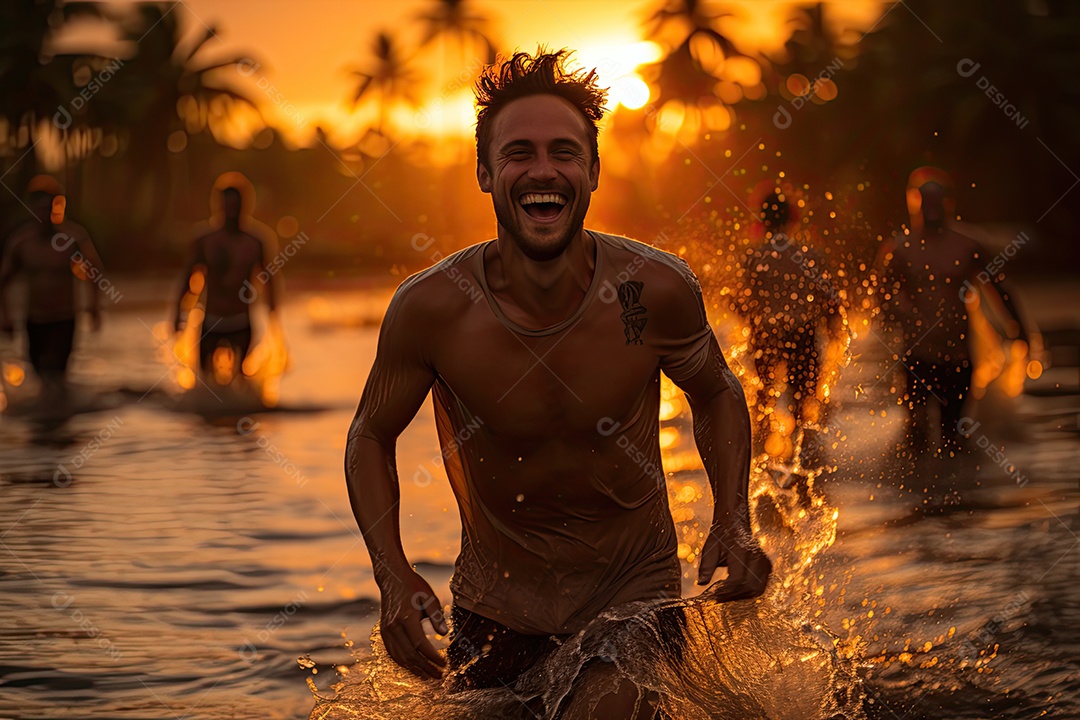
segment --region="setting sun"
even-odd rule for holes
[[[618,104],[631,109],[638,109],[649,101],[650,94],[649,87],[637,73],[638,68],[642,65],[659,61],[663,54],[662,49],[656,43],[647,41],[627,41],[619,43],[584,44],[575,52],[573,66],[596,70],[601,86],[609,88],[608,110],[614,110]]]

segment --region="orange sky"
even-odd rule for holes
[[[347,68],[363,63],[369,56],[373,37],[380,29],[389,29],[412,51],[419,41],[421,25],[415,17],[435,2],[428,0],[186,0],[173,12],[182,13],[191,29],[212,24],[220,30],[220,40],[210,42],[208,56],[253,55],[262,65],[244,67],[248,77],[232,76],[259,103],[265,116],[295,141],[307,144],[319,123],[342,139],[355,135],[372,121],[369,115],[351,113],[347,100],[354,85]],[[500,49],[534,49],[538,43],[576,49],[581,64],[603,67],[601,81],[610,84],[634,70],[636,64],[652,60],[648,47],[641,47],[643,19],[660,4],[660,0],[474,0],[474,7],[492,18],[491,33]],[[783,21],[791,4],[789,0],[747,0],[723,3],[724,9],[735,9],[736,17],[724,20],[723,29],[748,51],[767,50],[782,42]],[[462,132],[469,132],[471,110],[466,83],[461,93],[442,92],[441,106],[424,117]],[[431,48],[417,58],[425,72],[433,68],[446,74],[433,82],[436,89],[445,88],[467,68],[455,48]],[[882,0],[848,0],[826,4],[834,20],[845,17],[857,27],[867,28],[881,14]]]
[[[299,4],[292,0],[237,1],[224,3],[219,0],[186,0],[186,11],[209,24],[217,24],[222,32],[221,50],[252,52],[263,62],[264,84],[272,83],[284,99],[276,106],[267,95],[263,110],[286,130],[311,131],[316,123],[326,119],[347,134],[347,99],[353,82],[346,69],[367,59],[374,34],[382,28],[390,29],[410,48],[415,48],[420,38],[420,25],[414,17],[432,4],[430,0],[405,0],[401,2],[322,0]],[[599,54],[617,55],[620,47],[640,41],[640,19],[648,3],[607,0],[600,2],[574,2],[570,0],[511,0],[497,3],[476,3],[476,7],[492,16],[492,33],[499,47],[533,49],[539,41],[554,47],[579,48],[584,63]],[[461,66],[462,61],[441,62],[439,48],[432,48],[420,57],[430,63]],[[290,104],[297,109],[290,119],[281,111]],[[612,66],[626,65],[626,73],[634,69],[616,57]]]

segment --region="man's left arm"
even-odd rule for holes
[[[266,250],[263,242],[258,242],[258,256],[256,266],[259,272],[258,275],[252,274],[256,281],[259,281],[259,275],[268,278],[264,284],[266,292],[266,298],[268,310],[272,317],[276,311],[277,306],[276,287],[276,275],[272,273],[267,265]]]
[[[1003,335],[1009,340],[1018,339],[1030,345],[1028,328],[1024,325],[1024,319],[1009,286],[1005,281],[1003,272],[982,281],[983,295],[996,312],[1003,317],[1005,325]]]
[[[94,331],[100,330],[99,287],[99,281],[103,276],[103,264],[91,239],[86,231],[80,228],[76,235],[76,239],[81,258],[80,262],[85,279],[88,281],[90,289],[89,304],[87,310],[91,320],[91,326]]]
[[[740,383],[725,361],[713,335],[709,340],[707,362],[694,376],[675,383],[686,393],[691,408],[695,441],[709,479],[714,501],[713,519],[700,557],[698,585],[709,584],[717,567],[728,566],[728,578],[708,591],[721,601],[751,598],[763,594],[772,566],[753,535],[748,506],[751,441],[751,428],[748,410]]]
[[[675,286],[657,319],[662,325],[665,338],[661,352],[661,368],[686,394],[691,408],[695,440],[709,480],[714,500],[713,520],[700,557],[698,584],[703,585],[711,581],[717,567],[728,566],[728,577],[708,591],[718,602],[751,598],[763,594],[772,566],[752,534],[748,502],[751,442],[750,417],[741,385],[727,364],[708,322],[697,282],[687,266],[685,287]]]

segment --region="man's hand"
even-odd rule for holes
[[[379,583],[382,592],[381,611],[381,635],[389,655],[400,665],[422,678],[441,678],[446,661],[426,637],[422,624],[423,618],[429,618],[436,633],[443,635],[449,634],[442,610],[442,606],[428,583],[416,571],[410,571],[407,577],[400,579],[395,578]]]
[[[10,340],[14,337],[14,325],[12,321],[6,316],[0,316],[0,335]]]
[[[707,538],[701,554],[697,584],[704,585],[710,582],[717,567],[728,567],[728,577],[707,589],[703,594],[718,602],[725,602],[759,597],[764,591],[772,571],[771,562],[755,539],[747,532],[726,532],[722,529],[714,527]]]
[[[702,585],[708,585],[711,581],[716,569],[722,567],[728,567],[728,555],[722,540],[724,533],[722,528],[713,527],[705,541],[700,557],[698,578],[695,584]]]

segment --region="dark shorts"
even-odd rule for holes
[[[550,657],[570,635],[530,635],[517,632],[497,622],[454,605],[451,610],[451,627],[450,644],[447,650],[448,669],[453,673],[452,691],[492,688],[513,688],[521,676]],[[681,662],[686,642],[686,617],[682,606],[659,609],[654,616],[662,643],[662,651],[670,662]],[[600,660],[609,661],[605,656]]]
[[[454,605],[451,611],[451,640],[447,652],[448,669],[454,673],[453,691],[489,688],[513,687],[521,675],[545,660],[554,652],[569,635],[529,635],[517,632],[493,620]]]
[[[199,350],[200,366],[204,374],[213,374],[213,355],[216,349],[223,346],[231,348],[235,358],[234,362],[236,368],[241,368],[250,348],[252,336],[251,327],[229,332],[203,332],[200,339]]]
[[[915,357],[907,361],[908,391],[915,403],[924,403],[933,398],[958,413],[970,390],[973,372],[971,365],[968,361],[949,363],[941,362],[931,359]]]
[[[943,436],[946,440],[960,442],[960,435],[958,425],[962,417],[964,402],[970,393],[973,371],[970,362],[942,363],[931,359],[913,358],[906,364],[907,390],[909,399],[913,406],[925,406],[935,402],[939,407],[941,414],[940,420]],[[914,413],[909,417],[909,422],[920,423],[919,416]]]
[[[68,362],[72,352],[75,327],[75,319],[69,319],[60,321],[41,323],[26,321],[26,330],[30,362],[38,376],[44,379],[62,379],[66,374]]]

